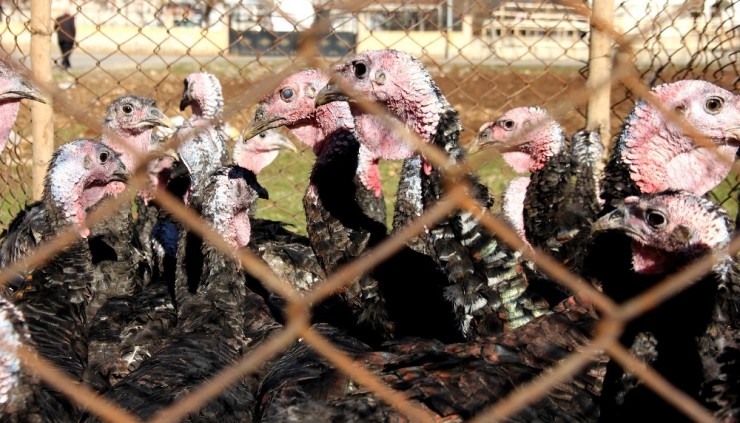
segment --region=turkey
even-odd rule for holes
[[[527,291],[527,283],[522,274],[518,252],[506,248],[495,237],[480,226],[472,213],[460,210],[430,229],[428,236],[434,258],[442,265],[449,280],[443,297],[454,307],[457,324],[461,333],[469,338],[499,333],[503,330],[514,328],[549,309],[544,301]],[[462,161],[464,153],[458,142],[461,127],[458,115],[442,94],[421,62],[406,53],[394,50],[365,51],[334,68],[335,75],[366,99],[379,102],[424,140],[444,150],[452,162]],[[445,192],[444,171],[429,164],[422,156],[418,176],[421,180],[419,197],[415,200],[417,210],[425,210],[434,204]],[[493,205],[486,187],[479,183],[475,175],[467,174],[461,178],[470,185],[469,194],[487,209]],[[349,100],[336,85],[329,84],[316,97],[316,104]]]
[[[33,421],[54,422],[60,422],[73,421],[74,407],[65,397],[55,392],[41,382],[36,374],[23,366],[18,355],[23,345],[33,347],[33,342],[30,338],[26,324],[20,312],[10,303],[4,299],[0,299],[0,352],[3,358],[0,362],[0,390],[4,392],[2,401],[0,401],[0,419],[5,422],[18,423]]]
[[[87,363],[87,307],[92,295],[94,272],[91,253],[85,238],[90,235],[90,230],[85,224],[85,219],[89,211],[107,196],[118,194],[125,189],[124,181],[129,175],[118,154],[103,144],[90,140],[77,140],[60,146],[52,157],[47,175],[41,204],[45,221],[42,239],[46,240],[67,228],[76,228],[82,237],[53,258],[44,266],[34,271],[15,294],[13,300],[26,321],[29,335],[39,354],[67,373],[74,379],[80,380]]]
[[[563,129],[550,115],[546,110],[540,107],[519,107],[508,111],[495,121],[484,124],[479,131],[475,147],[484,148],[492,145],[501,151],[504,160],[516,173],[523,174],[529,172],[534,174],[548,167],[547,180],[542,181],[544,185],[538,194],[549,194],[540,201],[550,205],[549,210],[543,210],[543,215],[537,217],[544,220],[545,226],[555,227],[553,211],[557,211],[559,201],[564,201],[563,188],[568,182],[571,164],[569,147]],[[505,215],[522,238],[536,246],[542,246],[548,240],[526,230],[524,206],[527,193],[533,186],[530,182],[530,178],[520,177],[510,182],[505,189],[502,207]],[[553,166],[547,166],[552,162]]]
[[[566,139],[563,129],[546,110],[540,107],[519,107],[506,112],[498,120],[483,125],[475,143],[476,149],[491,146],[502,152],[503,159],[518,173],[531,172],[531,177],[518,177],[508,184],[503,197],[503,212],[521,236],[532,245],[543,249],[578,273],[582,264],[584,244],[590,233],[589,229],[601,209],[598,197],[598,166],[603,153],[603,146],[597,133],[583,130],[575,133],[570,143]],[[556,284],[552,284],[536,271],[529,275],[530,287],[554,305],[563,300],[567,294]]]
[[[0,268],[3,268],[25,256],[40,241],[44,218],[38,213],[41,208],[34,203],[19,213],[0,236]],[[45,103],[46,101],[42,94],[32,85],[6,64],[0,60],[0,153],[4,149],[20,108],[20,102],[24,99]],[[22,281],[22,275],[16,280],[11,282],[11,289],[16,289]]]
[[[714,253],[717,260],[710,273],[696,281],[689,287],[628,323],[620,340],[637,357],[650,364],[676,387],[703,403],[723,418],[738,415],[736,364],[739,358],[738,331],[740,327],[740,284],[737,279],[737,263],[726,251],[732,236],[729,220],[724,210],[705,199],[684,192],[668,192],[626,198],[593,225],[593,231],[598,234],[587,260],[587,273],[599,281],[605,293],[618,302],[626,301],[663,280],[666,275],[678,271],[690,261],[706,253]],[[615,363],[609,363],[607,370],[602,398],[601,421],[616,421],[645,420],[647,415],[678,421],[687,420],[683,414]]]
[[[142,189],[136,200],[139,225],[135,224],[131,208],[124,206],[105,221],[94,228],[88,240],[98,277],[102,281],[109,277],[117,282],[112,286],[98,285],[93,288],[94,293],[87,311],[90,319],[108,299],[114,296],[131,294],[141,289],[142,285],[148,281],[150,272],[150,263],[141,243],[142,237],[137,230],[144,228],[141,223],[150,213],[145,212],[147,208],[155,209],[145,204],[146,190]],[[153,130],[158,127],[170,127],[171,123],[157,106],[154,100],[139,96],[124,96],[116,99],[107,107],[100,141],[118,153],[129,171],[134,172],[139,166],[140,156],[144,156],[157,146],[153,142]]]
[[[192,114],[173,134],[174,141],[178,143],[177,154],[180,160],[173,164],[169,174],[170,180],[162,184],[182,198],[185,203],[199,208],[199,200],[193,197],[194,193],[202,191],[200,185],[218,168],[226,164],[228,159],[227,142],[228,138],[223,129],[221,119],[224,104],[221,85],[215,75],[206,72],[190,73],[183,82],[184,87],[179,106],[181,111],[191,107]],[[174,222],[167,212],[162,212],[151,233],[151,250],[163,279],[167,279],[166,283],[172,285],[176,277],[175,272],[182,267],[177,265],[178,248],[182,248],[180,238],[184,236],[178,223]],[[197,254],[199,247],[193,247]]]
[[[651,92],[657,101],[664,107],[681,115],[695,131],[706,138],[710,145],[701,144],[674,122],[663,115],[656,106],[644,100],[638,102],[625,123],[605,168],[601,189],[601,200],[605,202],[604,211],[609,211],[612,203],[628,196],[670,190],[686,191],[698,195],[704,195],[720,183],[727,175],[735,159],[740,139],[740,97],[709,82],[696,80],[685,80],[657,86]]]
[[[224,103],[221,85],[215,75],[205,72],[189,74],[184,81],[184,89],[179,106],[181,111],[190,106],[192,113],[185,123],[172,135],[179,144],[177,148],[177,153],[190,172],[191,182],[190,192],[199,191],[200,184],[204,182],[213,171],[227,163],[228,156],[227,143],[228,137],[224,131],[221,120]]]
[[[291,232],[283,222],[257,218],[250,213],[252,234],[250,246],[272,269],[280,277],[284,280],[290,281],[297,290],[304,292],[310,289],[325,276],[310,246],[308,238]],[[281,150],[298,151],[293,143],[275,129],[270,129],[244,141],[239,140],[235,145],[232,156],[233,163],[257,174],[275,160]],[[273,297],[269,303],[278,308],[283,308],[283,300],[266,292],[264,293]],[[253,289],[260,289],[256,285]]]
[[[262,297],[248,290],[239,263],[226,256],[208,243],[202,243],[203,258],[201,279],[194,292],[177,305],[177,324],[160,348],[153,351],[152,356],[115,385],[106,395],[111,399],[141,418],[151,417],[158,410],[174,402],[244,355],[250,347],[279,326],[271,317],[265,307]],[[240,167],[222,167],[202,183],[195,197],[206,200],[202,203],[202,216],[235,248],[244,248],[250,240],[249,210],[258,196],[256,179],[252,173]],[[189,416],[189,421],[252,421],[254,398],[257,382],[254,378],[244,378],[228,388],[202,408]]]
[[[386,237],[385,217],[383,200],[360,182],[358,163],[359,146],[354,129],[354,120],[347,104],[340,103],[319,107],[314,107],[314,97],[328,80],[328,75],[318,70],[308,69],[288,77],[260,103],[250,128],[246,132],[251,135],[267,128],[286,126],[303,142],[312,147],[317,156],[304,199],[308,234],[312,248],[324,271],[330,275],[340,266],[351,261]],[[374,342],[389,338],[391,329],[378,282],[372,275],[365,275],[356,283],[317,310],[317,320],[328,319],[332,324],[359,331],[359,336]],[[382,215],[375,213],[382,208]]]

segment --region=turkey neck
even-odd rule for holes
[[[706,336],[716,317],[715,313],[720,275],[713,272],[687,289],[628,324],[620,341],[635,355],[652,366],[672,384],[698,400],[704,374],[703,361],[700,355],[701,339]],[[635,378],[615,363],[609,363],[604,384],[602,412],[602,421],[621,421],[625,418],[641,416],[648,408],[653,415],[669,416],[678,419],[685,419],[682,414],[647,387],[638,383],[629,384]],[[604,280],[604,292],[618,302],[622,302],[662,280],[666,275],[635,275],[628,279],[621,276],[612,281]],[[624,290],[626,281],[631,286]]]
[[[225,339],[236,341],[236,346],[243,344],[245,340],[243,324],[246,293],[247,288],[238,263],[225,256],[214,247],[204,243],[202,248],[203,254],[203,274],[196,293],[186,298],[178,309],[178,320],[183,323],[178,331],[185,333],[204,333],[220,335]]]

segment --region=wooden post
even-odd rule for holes
[[[51,16],[51,0],[31,0],[31,17],[30,21],[31,41],[30,49],[33,78],[37,85],[43,87],[48,87],[52,85],[51,37],[53,28]],[[45,174],[54,149],[53,136],[53,113],[50,95],[47,97],[49,104],[43,104],[36,102],[32,102],[32,134],[33,138],[32,151],[32,194],[34,201],[42,198]]]
[[[608,34],[600,31],[594,26],[594,21],[614,23],[614,0],[593,0],[593,8],[591,24],[589,52],[589,68],[587,86],[589,92],[586,121],[586,129],[590,131],[599,130],[602,142],[607,148],[611,145],[610,131],[611,97],[612,49],[613,41]]]

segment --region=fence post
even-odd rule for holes
[[[32,73],[35,82],[40,86],[52,86],[51,45],[52,24],[51,17],[51,0],[33,0],[31,4],[31,17],[30,22],[31,40],[30,51],[31,55]],[[36,102],[31,103],[32,113],[32,134],[33,138],[32,149],[32,196],[34,200],[39,200],[42,196],[45,173],[53,152],[53,113],[51,99],[47,94],[48,104],[43,104]]]
[[[588,92],[588,102],[586,120],[586,129],[590,131],[599,130],[602,142],[607,148],[611,144],[610,137],[611,90],[612,54],[612,39],[607,33],[597,30],[594,26],[594,18],[609,23],[614,23],[614,0],[593,0],[589,52],[589,67],[587,84]]]

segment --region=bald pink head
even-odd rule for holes
[[[409,54],[398,50],[387,49],[385,50],[365,51],[354,56],[344,63],[338,65],[333,68],[335,76],[365,100],[380,102],[410,129],[415,132],[423,139],[429,141],[436,132],[442,111],[450,106],[444,98],[428,72],[420,61]],[[321,105],[331,101],[336,101],[341,90],[338,84],[331,84],[316,98]]]
[[[281,150],[290,150],[296,152],[297,150],[293,143],[275,129],[270,129],[248,140],[241,140],[237,141],[234,147],[232,158],[234,163],[257,174],[276,159]]]
[[[183,110],[189,106],[192,110],[193,118],[212,119],[220,118],[223,108],[224,103],[221,84],[215,75],[205,72],[199,72],[188,75],[184,81],[184,88],[180,104],[180,109]]]
[[[728,245],[732,235],[729,229],[729,219],[722,208],[703,198],[688,193],[671,192],[637,197],[628,197],[612,211],[595,222],[591,230],[598,231],[614,230],[623,232],[632,239],[633,265],[636,272],[647,274],[663,273],[684,265],[691,259],[708,251],[716,251]]]
[[[20,106],[21,99],[28,99],[33,101],[46,102],[42,94],[30,83],[9,66],[0,61],[0,152],[4,148],[8,140],[9,135],[15,122]]]
[[[49,214],[62,223],[72,224],[77,227],[84,238],[91,232],[84,224],[88,211],[109,195],[116,195],[125,189],[124,181],[128,178],[129,174],[118,153],[101,143],[91,140],[76,140],[59,147],[52,158],[46,177],[44,196],[44,203],[49,208]]]
[[[683,190],[701,196],[717,185],[727,176],[734,161],[740,142],[740,97],[707,81],[685,80],[659,86],[652,91],[658,101],[668,108],[681,114],[696,131],[709,140],[709,146],[703,145],[685,132],[680,126],[664,116],[656,107],[645,101],[640,101],[628,118],[624,130],[617,143],[616,151],[629,168],[630,176],[642,193],[650,193],[672,190]]]
[[[354,128],[354,121],[347,103],[339,103],[318,107],[314,105],[315,96],[329,80],[328,74],[322,71],[313,69],[306,69],[288,77],[279,84],[277,89],[268,95],[260,102],[250,127],[245,130],[244,137],[250,138],[268,129],[284,126],[288,127],[297,138],[309,146],[318,154],[327,135],[339,128]]]
[[[518,107],[508,111],[495,121],[484,124],[481,128],[476,143],[478,147],[484,148],[489,145],[500,150],[505,161],[518,173],[535,172],[542,168],[550,158],[559,153],[565,147],[565,135],[562,128],[545,109],[538,107]]]

